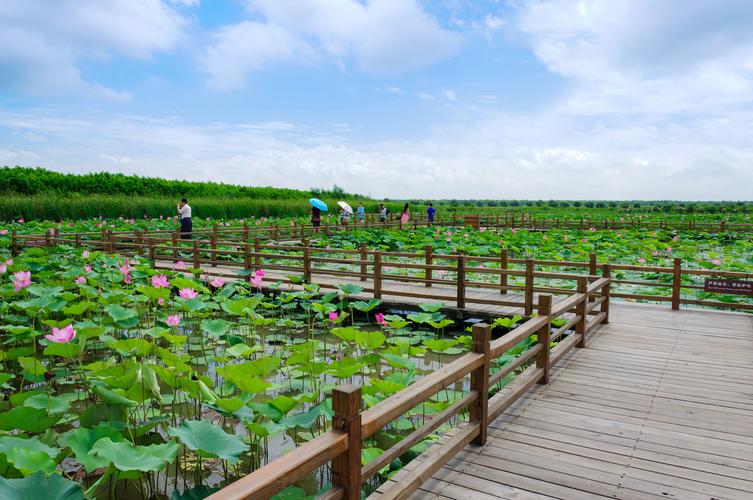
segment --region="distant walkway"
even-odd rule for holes
[[[588,349],[574,349],[555,367],[550,384],[537,386],[490,425],[488,443],[482,447],[466,447],[410,498],[493,499],[563,498],[580,500],[593,498],[749,499],[753,498],[753,315],[693,310],[673,311],[663,307],[622,304],[612,304],[609,325],[603,326],[590,337]],[[408,474],[419,462],[413,461],[395,477]]]

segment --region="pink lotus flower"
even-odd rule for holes
[[[76,338],[76,333],[71,324],[61,329],[53,327],[52,334],[45,335],[45,338],[50,341],[55,343],[59,343],[63,344],[71,341]]]
[[[255,275],[262,278],[265,276],[265,271],[261,269],[257,269],[255,272]]]
[[[14,274],[13,283],[15,292],[18,292],[23,289],[29,287],[31,284],[31,271],[19,271]]]
[[[89,258],[90,254],[91,253],[87,250],[84,250],[82,253],[82,258]]]
[[[641,258],[638,259],[638,262],[642,264],[646,263],[646,259],[641,257]]]
[[[131,284],[132,280],[130,273],[126,273],[128,274],[124,274],[123,282],[127,284]]]
[[[130,263],[129,259],[125,259],[124,263],[119,267],[120,272],[125,275],[130,273],[133,269],[133,268],[130,264]]]
[[[673,247],[668,247],[666,250],[667,253],[671,253],[673,249],[671,248]]]
[[[262,290],[263,284],[263,274],[258,274],[258,271],[256,275],[249,277],[249,281],[252,286],[260,291]]]
[[[7,229],[3,229],[1,230],[0,231],[0,235],[6,235],[8,234],[8,230]]]
[[[92,271],[92,267],[89,265],[85,265],[84,269],[86,273],[91,273]]]
[[[11,259],[9,259],[5,261],[6,265],[10,266],[14,264],[12,263],[15,262]]]
[[[330,245],[327,245],[325,248],[326,251],[330,251]]]
[[[166,324],[169,326],[177,326],[179,325],[181,320],[179,315],[175,314],[177,315],[169,315],[166,320]]]
[[[175,264],[175,268],[179,270],[183,270],[186,269],[186,263],[181,260],[182,261],[177,261]]]
[[[193,299],[197,297],[198,295],[198,291],[197,293],[194,289],[188,288],[184,288],[179,291],[179,295],[181,298],[188,299]]]
[[[86,278],[83,276],[78,276],[75,280],[76,283],[80,285],[85,285],[87,282]]]
[[[376,323],[383,326],[386,323],[385,318],[383,313],[377,313],[374,315]]]
[[[21,217],[18,221],[18,223],[23,224],[25,223],[25,220],[22,218]]]
[[[159,297],[157,301],[158,305],[163,306],[165,303],[164,299],[161,297]]]
[[[718,266],[723,262],[719,259],[712,259],[711,262],[713,264]]]
[[[333,311],[329,313],[328,318],[330,322],[336,322],[339,316],[338,312],[334,311]]]
[[[167,276],[160,274],[161,275],[152,276],[151,279],[152,286],[159,288],[168,288],[170,287]]]
[[[219,288],[225,285],[225,281],[224,279],[220,277],[216,277],[210,281],[210,285],[215,288]]]
[[[7,270],[7,265],[4,263],[0,262],[0,274],[4,274]]]

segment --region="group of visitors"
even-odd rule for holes
[[[316,207],[312,207],[311,221],[317,234],[321,223],[321,211]],[[410,212],[409,203],[405,203],[399,218],[401,229],[410,221]],[[343,206],[340,213],[340,225],[347,226],[350,222],[352,212]],[[380,203],[378,210],[379,223],[385,223],[388,221],[389,212],[384,203]],[[355,213],[357,224],[364,224],[366,213],[362,203],[359,203]],[[426,211],[429,224],[435,221],[436,211],[430,202]]]
[[[181,239],[191,239],[192,231],[192,210],[186,198],[182,198],[180,202],[177,206],[177,211],[180,218],[180,227]],[[318,234],[321,223],[321,210],[314,206],[311,211],[311,222],[314,228],[314,232]],[[410,211],[409,204],[405,203],[399,219],[401,229],[410,221]],[[389,212],[384,203],[380,203],[378,211],[378,215],[380,223],[387,223]],[[359,203],[355,213],[356,219],[358,224],[362,224],[365,222],[366,212],[362,203]],[[340,216],[340,223],[348,226],[352,212],[343,207]],[[429,203],[426,213],[428,222],[430,223],[434,222],[436,211],[433,207],[433,203]]]

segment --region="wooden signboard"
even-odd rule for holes
[[[753,295],[753,281],[748,281],[727,279],[707,278],[704,283],[704,291],[706,292],[721,293],[739,295]]]

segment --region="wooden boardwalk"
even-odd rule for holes
[[[490,425],[487,445],[464,449],[410,498],[423,499],[561,498],[574,499],[604,498],[753,499],[753,315],[695,310],[673,311],[665,307],[612,303],[609,325],[602,327],[589,338],[589,348],[572,350],[555,368],[549,385],[537,386]],[[419,461],[414,461],[395,477],[410,473]]]

